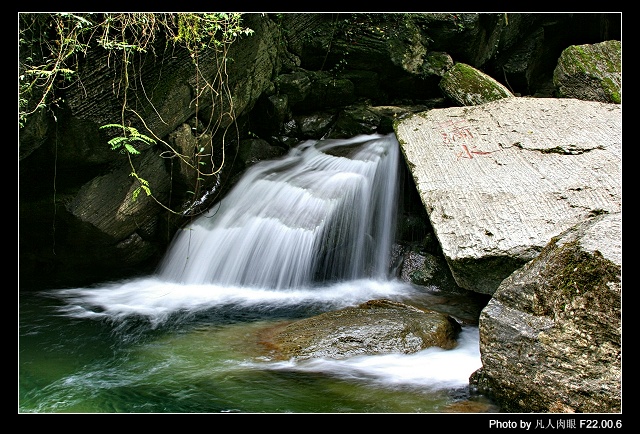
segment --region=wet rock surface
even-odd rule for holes
[[[432,346],[438,346],[445,349],[453,348],[456,344],[456,338],[461,328],[460,324],[450,316],[442,313],[386,299],[370,300],[358,306],[325,313],[290,323],[283,324],[261,331],[261,341],[275,359],[344,358],[364,354],[413,353]]]

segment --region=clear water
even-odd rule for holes
[[[456,348],[450,350],[431,348],[411,355],[397,354],[355,357],[344,360],[277,361],[269,359],[261,341],[261,331],[284,320],[299,318],[381,297],[405,301],[429,296],[399,282],[360,280],[327,287],[286,291],[168,283],[153,277],[88,288],[20,294],[19,412],[128,413],[201,413],[234,412],[257,413],[354,413],[423,412],[434,413],[454,411],[457,403],[483,399],[471,396],[468,389],[468,376],[481,366],[477,326],[465,325]],[[441,302],[442,295],[433,295]]]
[[[455,349],[430,348],[414,354],[360,356],[342,360],[272,361],[264,344],[264,335],[274,325],[383,297],[464,312],[465,301],[450,303],[447,295],[406,284],[386,275],[395,226],[397,146],[394,136],[362,136],[346,141],[306,142],[283,159],[257,164],[226,198],[178,235],[154,276],[91,286],[19,294],[19,413],[436,413],[493,409],[483,397],[469,393],[468,377],[481,366],[477,325],[465,324]]]

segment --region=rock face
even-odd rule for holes
[[[392,132],[392,122],[402,115],[394,107],[442,107],[457,100],[457,104],[479,103],[472,86],[457,94],[450,84],[488,84],[499,87],[506,85],[516,95],[550,96],[554,91],[547,89],[560,52],[572,43],[587,44],[620,37],[620,14],[462,14],[440,13],[416,14],[244,14],[242,22],[256,32],[250,37],[243,37],[230,47],[223,80],[228,89],[222,101],[203,89],[220,79],[216,52],[201,52],[197,70],[188,50],[178,47],[167,51],[164,39],[130,65],[137,84],[128,88],[125,98],[136,110],[123,110],[122,72],[126,69],[103,49],[91,49],[78,59],[77,83],[60,89],[65,104],[36,112],[19,132],[20,233],[20,287],[35,289],[84,285],[152,272],[176,230],[227,192],[237,175],[256,160],[283,153],[303,139]],[[100,126],[119,121],[124,112],[123,123],[159,140],[132,160],[139,175],[150,183],[155,199],[140,195],[136,204],[129,203],[139,184],[132,176],[128,158],[109,149],[107,131]],[[212,156],[190,161],[194,151]],[[258,138],[269,143],[268,149],[251,141]],[[170,148],[190,158],[181,162]],[[26,63],[30,50],[19,50]],[[200,168],[207,176],[200,176],[193,168]],[[263,154],[246,155],[256,149]],[[442,82],[446,74],[450,85]]]
[[[421,285],[446,283],[434,278],[445,257],[454,284],[492,299],[480,318],[483,366],[472,382],[503,405],[503,411],[618,411],[620,407],[620,250],[622,121],[621,103],[621,51],[620,38],[621,14],[444,14],[246,14],[246,23],[257,33],[232,47],[229,77],[237,138],[199,130],[227,107],[204,97],[196,110],[192,99],[198,92],[198,78],[214,79],[217,63],[212,56],[201,58],[202,77],[194,74],[189,53],[181,49],[145,62],[135,75],[148,93],[130,91],[147,126],[170,145],[187,154],[205,144],[214,144],[228,156],[220,177],[210,177],[193,193],[187,182],[196,172],[160,156],[165,147],[145,149],[136,161],[140,176],[152,182],[156,198],[188,213],[176,217],[143,193],[135,203],[130,200],[136,187],[127,161],[109,149],[102,125],[120,118],[122,103],[113,93],[114,69],[107,56],[91,50],[78,72],[82,85],[65,90],[65,106],[52,117],[49,110],[37,112],[19,134],[20,289],[83,285],[152,270],[180,224],[230,187],[231,179],[254,162],[280,154],[304,138],[337,137],[395,130],[420,198],[411,205],[429,213],[429,222],[420,216],[438,248],[408,255],[401,273]],[[455,336],[455,320],[376,300],[366,305],[289,326],[270,342],[282,357],[336,357],[392,351],[413,352],[425,345],[449,346]],[[126,120],[146,132],[134,114]],[[475,310],[468,322],[479,318]],[[375,328],[380,319],[389,322]]]
[[[289,324],[281,330],[274,330],[271,337],[264,339],[276,358],[284,359],[333,358],[340,359],[363,354],[414,353],[432,346],[437,346],[447,349],[453,348],[462,326],[449,316],[438,312],[421,309],[401,303],[383,299],[370,301],[358,306],[325,313]]]
[[[594,215],[621,212],[622,200],[622,117],[620,105],[567,99],[541,98],[507,98],[478,106],[430,110],[399,121],[396,126],[396,134],[432,225],[457,284],[462,288],[491,295],[503,280],[518,268],[537,256],[550,239],[570,227]]]
[[[558,61],[553,77],[554,84],[558,90],[558,97],[573,98],[611,103],[621,103],[622,96],[621,91],[622,80],[621,61],[621,41],[611,40],[596,44],[576,45],[569,47],[563,51]]]
[[[100,50],[89,50],[78,66],[79,84],[65,89],[64,106],[56,115],[56,120],[40,115],[30,120],[20,132],[20,277],[22,286],[49,287],[72,286],[146,273],[154,269],[177,228],[187,220],[197,204],[222,193],[232,175],[244,167],[232,163],[238,147],[237,140],[213,138],[213,131],[226,131],[234,121],[253,108],[260,95],[273,85],[271,78],[280,68],[281,47],[276,41],[278,33],[273,22],[261,14],[247,14],[244,23],[256,31],[255,37],[247,37],[231,46],[225,85],[232,91],[233,108],[228,107],[228,96],[212,98],[213,91],[203,91],[204,84],[219,83],[218,54],[211,50],[202,53],[197,75],[189,52],[183,48],[150,50],[148,62],[141,61],[135,72],[146,92],[130,87],[127,91],[129,101],[136,101],[136,111],[129,110],[123,123],[134,126],[143,134],[155,137],[158,143],[145,149],[131,160],[140,177],[149,182],[154,198],[142,194],[132,202],[132,193],[141,185],[129,174],[133,170],[125,156],[108,148],[108,131],[99,127],[121,120],[123,105],[113,87],[117,80],[112,59]],[[189,159],[198,147],[213,155],[196,163]],[[192,167],[197,167],[207,174],[220,170],[216,176],[198,175]],[[179,159],[167,149],[169,145],[187,157]],[[225,158],[232,162],[222,165]]]
[[[592,413],[621,411],[621,214],[608,214],[595,217],[571,228],[552,240],[538,257],[504,280],[480,315],[480,342],[483,367],[472,375],[471,381],[482,392],[495,398],[505,412],[569,412]]]

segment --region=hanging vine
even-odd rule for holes
[[[122,98],[120,122],[103,125],[101,129],[108,128],[117,130],[119,134],[109,140],[110,147],[127,155],[132,175],[139,184],[134,200],[142,190],[167,210],[174,212],[155,198],[150,184],[137,173],[132,157],[140,152],[136,144],[151,145],[161,142],[168,150],[161,155],[166,158],[176,158],[196,172],[195,191],[203,177],[218,175],[224,165],[224,140],[228,127],[236,122],[226,66],[229,46],[240,37],[253,34],[252,30],[242,26],[241,13],[214,13],[200,14],[188,13],[158,14],[154,13],[76,14],[69,13],[35,14],[20,14],[19,49],[19,128],[23,127],[28,117],[40,110],[50,110],[55,120],[55,109],[62,101],[58,91],[77,82],[77,62],[95,44],[108,51],[108,56],[121,53],[121,69],[114,80],[114,93]],[[154,43],[159,32],[164,32],[166,41],[185,47],[189,52],[195,71],[195,114],[198,121],[201,100],[206,93],[218,110],[218,116],[196,130],[197,140],[207,134],[211,137],[208,146],[198,146],[194,155],[184,155],[154,134],[148,127],[143,117],[129,106],[127,97],[133,65],[132,56],[137,53],[146,53],[154,48]],[[203,51],[213,51],[218,69],[209,81],[201,71],[199,62]],[[223,132],[222,160],[216,164],[214,160],[213,138],[225,124]],[[147,131],[147,136],[126,123],[127,114],[135,115]]]

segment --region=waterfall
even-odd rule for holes
[[[311,140],[302,142],[281,159],[260,162],[250,168],[227,195],[207,212],[178,232],[158,270],[160,279],[188,284],[211,284],[281,289],[312,286],[316,283],[337,282],[363,278],[384,279],[388,277],[392,244],[395,236],[398,186],[399,145],[394,134],[359,135],[349,139]]]
[[[469,376],[481,366],[478,327],[465,325],[454,350],[431,347],[413,354],[360,355],[345,359],[271,360],[264,337],[288,322],[382,298],[396,300],[427,307],[440,305],[447,300],[443,293],[433,294],[393,277],[390,269],[399,195],[399,145],[394,135],[364,135],[345,140],[304,141],[282,158],[259,163],[251,167],[223,200],[178,232],[155,274],[84,287],[60,289],[27,299],[21,294],[21,392],[25,397],[21,407],[28,411],[48,411],[215,412],[319,412],[344,411],[442,412],[443,402],[458,401],[468,390]],[[458,309],[458,298],[445,309]]]

